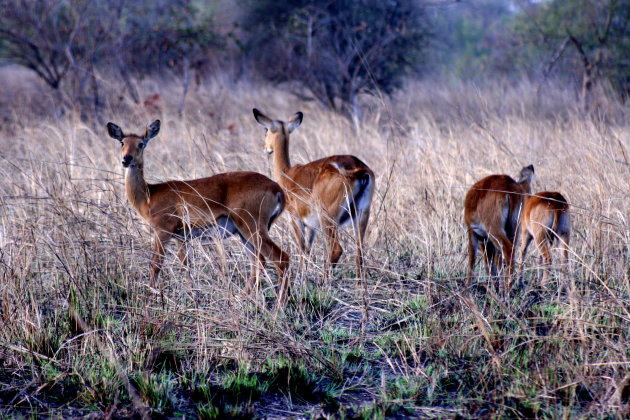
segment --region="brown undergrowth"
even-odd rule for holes
[[[184,117],[176,116],[176,86],[167,81],[145,80],[140,88],[147,99],[157,92],[162,102],[150,107],[119,101],[109,104],[104,118],[139,131],[154,118],[161,118],[164,128],[147,149],[145,172],[150,181],[195,178],[230,170],[255,170],[271,176],[271,164],[261,150],[263,133],[250,114],[253,107],[263,108],[273,117],[284,119],[301,109],[305,121],[292,137],[291,157],[294,164],[332,154],[355,153],[375,171],[377,187],[366,249],[369,320],[362,325],[364,295],[354,276],[352,235],[347,231],[342,265],[322,285],[324,248],[320,237],[301,265],[285,213],[271,231],[274,240],[291,253],[292,298],[282,316],[273,317],[275,273],[269,269],[262,280],[262,299],[244,299],[239,295],[250,268],[246,252],[237,240],[191,244],[191,266],[183,267],[172,253],[167,257],[158,293],[148,288],[150,234],[125,199],[118,143],[107,136],[103,123],[80,121],[72,111],[60,112],[37,82],[24,74],[4,70],[0,138],[0,412],[7,416],[49,415],[53,417],[196,416],[200,418],[249,417],[377,418],[388,417],[623,417],[629,410],[630,378],[629,248],[630,180],[629,109],[602,94],[595,110],[587,116],[578,111],[572,91],[526,83],[477,87],[456,82],[438,83],[411,82],[392,98],[364,98],[363,116],[354,123],[302,100],[282,89],[220,79],[208,81],[189,97]],[[466,245],[462,218],[464,193],[474,181],[494,172],[514,175],[527,163],[537,167],[533,191],[560,190],[572,204],[573,226],[570,265],[555,268],[547,288],[539,288],[538,254],[530,251],[523,279],[508,297],[500,296],[479,267],[476,285],[464,287]]]

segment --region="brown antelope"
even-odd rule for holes
[[[522,169],[518,181],[513,180],[509,175],[491,175],[475,183],[468,192],[465,198],[464,220],[467,226],[469,255],[467,277],[467,283],[470,284],[477,250],[481,241],[481,250],[489,275],[493,276],[497,274],[497,262],[501,252],[504,260],[508,277],[511,275],[513,266],[513,245],[516,241],[518,234],[518,226],[521,209],[525,196],[531,193],[531,185],[534,175],[534,167],[530,165]],[[504,285],[506,293],[510,288],[509,279]]]
[[[147,115],[152,115],[161,114],[164,106],[163,102],[159,93],[154,93],[146,98],[142,103],[142,105]]]
[[[523,267],[527,248],[533,238],[536,245],[542,255],[545,268],[543,274],[542,284],[546,285],[548,277],[548,268],[552,264],[551,247],[556,237],[560,238],[561,246],[563,250],[563,259],[566,264],[568,258],[570,235],[570,218],[569,205],[564,197],[559,192],[540,192],[528,197],[525,201],[521,222],[520,245],[520,266]]]
[[[150,124],[143,135],[124,134],[120,127],[110,122],[107,126],[109,135],[121,143],[122,166],[126,168],[125,183],[128,200],[141,217],[150,224],[154,233],[154,249],[151,266],[150,286],[154,286],[160,272],[165,252],[165,247],[172,237],[181,242],[179,257],[185,263],[185,241],[215,231],[223,238],[234,234],[238,235],[256,260],[246,290],[254,285],[258,269],[264,264],[266,258],[272,261],[276,267],[280,284],[279,303],[286,298],[289,287],[285,272],[288,267],[288,256],[269,237],[268,230],[284,208],[286,199],[282,188],[275,182],[261,174],[253,172],[233,172],[218,174],[210,177],[185,181],[171,181],[155,184],[146,184],[143,169],[143,153],[150,140],[158,134],[161,122],[157,120]]]
[[[292,216],[292,222],[296,240],[301,251],[307,253],[313,242],[317,229],[322,229],[326,237],[328,249],[328,262],[334,267],[340,259],[343,251],[338,239],[338,229],[352,223],[357,243],[356,265],[360,277],[363,265],[362,248],[370,213],[370,209],[375,183],[374,175],[370,168],[355,156],[347,155],[339,155],[331,156],[302,165],[291,166],[289,155],[289,136],[302,122],[303,114],[299,111],[287,122],[272,119],[262,114],[258,109],[253,109],[254,117],[259,124],[267,129],[263,145],[268,154],[274,153],[273,170],[275,178],[287,194],[287,209]]]

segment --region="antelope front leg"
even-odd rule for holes
[[[151,274],[149,283],[150,287],[155,287],[155,284],[162,268],[162,264],[164,259],[165,249],[166,246],[171,237],[171,232],[160,231],[155,234],[154,241],[154,248],[151,263]]]
[[[299,258],[300,262],[299,263],[300,271],[306,271],[307,265],[307,254],[311,244],[307,244],[305,236],[306,234],[306,228],[304,224],[297,216],[293,216],[291,222],[294,232],[295,239],[298,245],[300,252]]]

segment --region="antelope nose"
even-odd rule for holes
[[[122,164],[124,167],[128,167],[130,163],[133,159],[134,158],[130,155],[125,155],[122,159]]]

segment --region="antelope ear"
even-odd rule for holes
[[[534,165],[529,165],[529,166],[522,168],[520,175],[520,180],[522,181],[529,180],[530,184],[533,180],[535,175]]]
[[[111,122],[107,122],[107,128],[109,136],[119,141],[121,143],[124,137],[124,136],[123,132],[121,128],[115,124]]]
[[[254,116],[257,122],[261,125],[267,129],[271,131],[275,131],[277,128],[275,122],[268,117],[261,113],[258,109],[254,108],[253,111]]]
[[[156,120],[148,126],[144,137],[145,142],[147,142],[157,135],[160,129],[160,124],[161,126],[160,120]]]
[[[301,112],[297,112],[294,116],[289,119],[287,126],[289,133],[293,132],[295,129],[299,127],[302,122],[303,117],[303,113]]]

